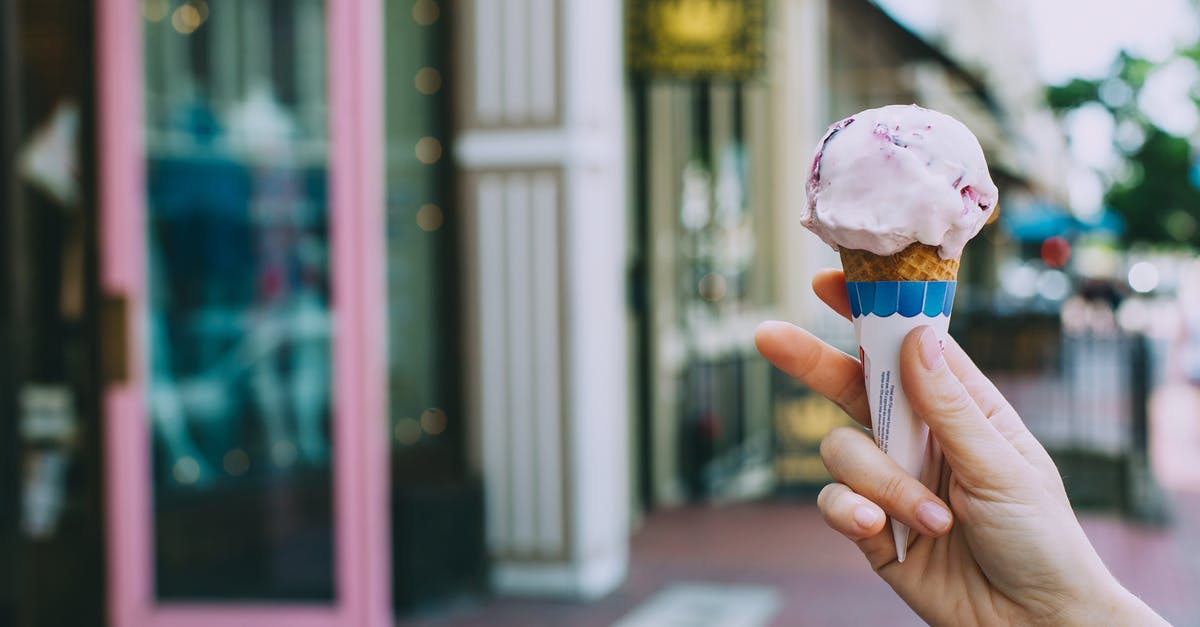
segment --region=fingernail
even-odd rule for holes
[[[856,507],[853,513],[853,517],[856,523],[861,527],[865,529],[871,528],[878,522],[880,515],[878,511],[866,505],[861,505]]]
[[[918,521],[928,529],[936,533],[940,533],[946,530],[951,524],[951,518],[950,514],[944,507],[929,501],[920,504],[916,513]]]
[[[767,320],[762,322],[757,326],[756,331],[765,331],[783,328],[789,325],[787,323],[775,320]]]
[[[942,368],[944,361],[940,344],[936,335],[931,327],[925,327],[920,334],[919,345],[922,360],[925,367],[929,370],[938,370]]]

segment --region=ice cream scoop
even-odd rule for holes
[[[803,223],[840,253],[862,365],[874,437],[880,448],[910,474],[921,477],[923,469],[938,464],[936,447],[930,446],[928,427],[914,414],[899,383],[899,349],[907,333],[920,326],[929,326],[943,339],[946,335],[955,294],[959,259],[966,242],[979,232],[996,210],[998,191],[991,179],[979,142],[966,126],[949,116],[913,105],[894,105],[864,111],[832,125],[818,145],[809,177]],[[893,519],[892,526],[899,562],[906,558],[910,529]]]
[[[978,140],[964,124],[947,115],[914,105],[891,105],[855,114],[831,126],[817,148],[807,185],[808,199],[801,218],[803,223],[832,247],[867,251],[882,256],[893,255],[916,243],[934,246],[943,259],[958,259],[966,242],[977,234],[996,209],[998,195]]]

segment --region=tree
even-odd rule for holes
[[[1124,236],[1127,244],[1178,245],[1200,248],[1200,190],[1196,154],[1191,139],[1172,134],[1155,123],[1140,107],[1141,96],[1151,76],[1171,62],[1181,59],[1200,64],[1200,43],[1179,51],[1173,58],[1158,64],[1122,52],[1114,62],[1110,76],[1099,80],[1076,79],[1047,89],[1047,102],[1060,115],[1094,103],[1103,106],[1113,117],[1119,131],[1114,147],[1121,164],[1112,172],[1103,173],[1109,186],[1104,197],[1105,205],[1123,218],[1127,227]],[[1200,103],[1197,99],[1199,85],[1192,85],[1190,104],[1200,110]]]

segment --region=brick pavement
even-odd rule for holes
[[[630,575],[620,590],[598,602],[580,603],[506,599],[469,601],[433,616],[405,619],[399,627],[540,627],[607,627],[667,586],[679,582],[758,584],[778,589],[783,603],[773,625],[876,625],[901,626],[922,624],[870,570],[856,548],[825,526],[811,501],[753,503],[719,507],[698,506],[653,513],[633,535]],[[1173,522],[1165,527],[1142,526],[1113,515],[1083,514],[1080,522],[1115,576],[1177,626],[1200,626],[1200,470],[1200,391],[1175,381],[1158,388],[1151,402],[1151,457],[1161,483],[1169,490]]]
[[[401,621],[401,627],[466,626],[608,626],[666,586],[677,581],[768,585],[780,591],[783,603],[773,625],[918,625],[922,624],[869,569],[856,548],[825,527],[811,503],[766,502],[719,507],[693,507],[656,513],[634,534],[630,577],[619,591],[598,602],[580,603],[501,599],[460,607],[434,616]],[[1177,523],[1167,528],[1142,527],[1110,515],[1081,515],[1083,526],[1116,576],[1177,625],[1200,625],[1200,494],[1179,493],[1172,497]]]

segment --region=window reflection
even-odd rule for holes
[[[310,599],[332,597],[330,429],[331,333],[326,162],[324,8],[319,0],[247,0],[210,6],[202,0],[179,3],[143,2],[146,83],[148,214],[148,406],[154,433],[157,592],[160,598]]]

